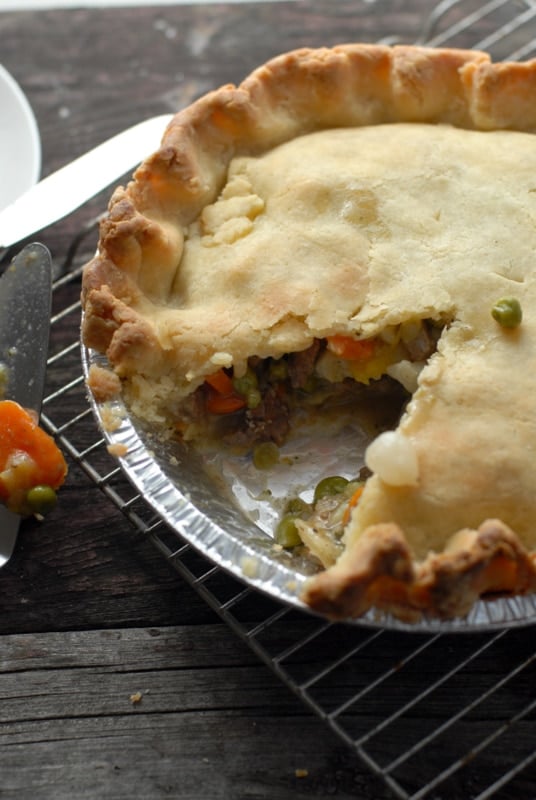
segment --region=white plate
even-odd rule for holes
[[[38,181],[41,165],[41,151],[39,131],[34,114],[26,97],[17,83],[7,70],[0,65],[0,105],[2,116],[2,122],[0,128],[0,210],[9,205],[34,184]]]

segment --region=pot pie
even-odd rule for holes
[[[305,410],[378,403],[386,391],[396,396],[401,419],[370,444],[361,478],[294,517],[299,537],[324,567],[307,581],[302,599],[314,610],[332,618],[356,617],[375,607],[404,619],[465,616],[479,597],[529,593],[536,589],[536,164],[536,62],[494,64],[483,52],[351,44],[328,49],[298,50],[268,61],[237,87],[224,85],[174,116],[157,151],[139,167],[129,185],[115,190],[101,228],[98,252],[83,272],[83,342],[106,356],[115,375],[96,367],[89,376],[90,387],[102,400],[120,389],[132,413],[193,441],[208,436],[248,448],[282,443]]]

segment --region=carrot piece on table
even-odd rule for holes
[[[4,399],[0,404],[0,501],[5,503],[13,512],[23,514],[32,513],[32,509],[28,507],[26,500],[28,492],[36,487],[47,487],[55,491],[63,482],[67,472],[67,466],[64,458],[53,438],[40,428],[34,416],[16,402]]]
[[[333,352],[336,356],[345,360],[365,360],[373,356],[376,348],[376,339],[370,339],[358,340],[344,335],[327,336],[327,345],[329,350]]]

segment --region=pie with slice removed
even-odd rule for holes
[[[493,64],[487,54],[475,51],[351,44],[327,49],[294,51],[267,62],[237,87],[225,86],[196,101],[173,118],[158,149],[138,169],[129,185],[115,190],[101,228],[98,253],[85,268],[83,282],[84,344],[106,355],[118,381],[95,370],[89,384],[101,396],[118,385],[132,411],[162,429],[170,428],[192,442],[207,436],[247,448],[286,441],[303,410],[348,408],[393,393],[401,418],[372,442],[366,456],[369,472],[341,514],[336,535],[317,510],[296,522],[303,541],[324,567],[308,581],[302,597],[311,608],[331,618],[357,617],[374,607],[411,621],[427,615],[445,618],[466,615],[480,597],[531,593],[536,585],[536,62]]]

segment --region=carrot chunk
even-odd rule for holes
[[[210,413],[221,415],[232,413],[245,407],[247,403],[246,399],[235,390],[232,380],[222,368],[216,373],[206,378],[205,381],[208,386],[208,391],[206,401],[206,408]]]
[[[327,347],[337,356],[345,360],[365,360],[373,356],[376,348],[376,339],[370,339],[359,340],[343,335],[334,335],[327,337]]]
[[[231,395],[227,396],[214,393],[210,393],[207,398],[206,407],[210,413],[222,415],[232,413],[246,407],[246,401],[241,397],[237,395]]]
[[[220,394],[225,395],[233,394],[235,391],[232,380],[226,372],[222,368],[215,373],[205,378],[206,383],[210,386],[217,392]]]
[[[42,430],[30,412],[21,407],[18,403],[10,400],[0,401],[0,499],[8,508],[16,513],[23,514],[32,513],[26,502],[26,494],[36,486],[45,486],[55,490],[63,483],[67,472],[67,467],[64,457],[52,437]]]
[[[364,485],[360,485],[355,491],[350,498],[344,513],[342,520],[343,526],[346,526],[350,520],[352,511],[353,509],[358,503],[364,490]]]

